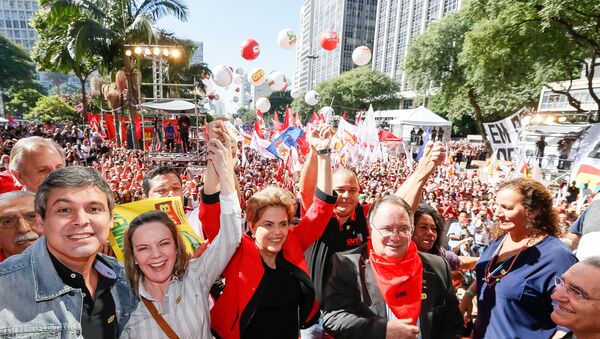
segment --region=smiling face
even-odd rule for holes
[[[176,174],[172,173],[167,173],[165,174],[157,175],[149,181],[150,187],[148,193],[148,198],[171,197],[179,197],[183,200],[183,190],[181,182],[179,178]]]
[[[434,220],[431,216],[427,214],[422,214],[419,218],[416,223],[414,233],[412,239],[416,243],[418,250],[424,252],[428,252],[432,249],[435,242],[437,238],[437,227],[435,224]]]
[[[173,270],[176,262],[177,254],[176,243],[171,232],[167,226],[162,223],[157,221],[153,221],[141,225],[135,229],[135,233],[131,237],[134,256],[138,266],[144,275],[144,284],[152,284],[165,285],[169,283],[173,274]]]
[[[517,192],[508,188],[499,191],[496,197],[496,202],[498,206],[495,213],[501,229],[510,232],[523,232],[528,224],[528,212],[523,204],[523,197]]]
[[[400,207],[394,204],[388,202],[381,205],[373,216],[372,221],[371,228],[376,228],[371,230],[371,239],[374,252],[378,255],[397,259],[401,259],[406,253],[411,239],[412,227],[411,221],[407,212]],[[392,234],[386,237],[386,233]]]
[[[357,177],[348,172],[342,171],[340,172],[336,172],[333,177],[333,189],[337,192],[338,196],[336,203],[335,210],[336,215],[341,218],[346,218],[351,216],[359,200],[359,187]]]
[[[265,254],[272,255],[277,254],[281,249],[287,238],[289,227],[289,222],[285,207],[279,206],[272,206],[266,208],[258,220],[250,226],[253,234],[255,238],[255,242],[260,252]]]
[[[46,216],[43,220],[38,213],[37,222],[42,228],[47,240],[48,249],[57,259],[68,267],[77,266],[93,259],[108,238],[109,232],[113,225],[113,217],[109,208],[106,194],[95,186],[89,186],[70,188],[56,188],[51,190],[48,195]]]
[[[552,300],[556,302],[554,310],[551,314],[551,319],[557,324],[569,328],[579,337],[600,332],[600,322],[598,322],[597,317],[600,312],[600,300],[587,300],[576,297],[576,293],[568,290],[569,288],[578,290],[586,297],[596,299],[600,299],[600,286],[596,283],[600,278],[600,268],[582,262],[574,265],[563,274],[564,286],[557,286],[552,295]]]

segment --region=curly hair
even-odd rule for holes
[[[441,255],[441,242],[444,232],[445,220],[443,216],[434,208],[429,205],[421,204],[417,209],[414,215],[414,224],[416,225],[418,221],[421,216],[426,215],[430,216],[433,220],[436,227],[436,232],[437,236],[431,249],[429,253],[437,255]]]
[[[553,203],[552,195],[541,183],[535,180],[526,178],[517,178],[500,184],[498,192],[504,190],[511,190],[519,194],[522,199],[522,203],[527,211],[534,214],[529,220],[529,236],[546,235],[552,235],[558,237],[562,236],[562,231],[559,226],[557,214],[552,207]],[[497,222],[491,230],[492,236],[495,240],[507,232],[500,229]]]
[[[247,200],[245,209],[247,222],[252,225],[261,218],[263,214],[268,207],[283,207],[286,211],[289,223],[294,218],[296,210],[296,201],[292,195],[285,189],[273,186],[269,186],[255,194],[251,198]]]

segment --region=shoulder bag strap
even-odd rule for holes
[[[177,335],[165,320],[159,313],[151,301],[143,297],[142,296],[142,300],[152,316],[166,335],[167,335],[169,339],[180,339]]]

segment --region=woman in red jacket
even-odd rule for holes
[[[304,252],[322,233],[332,215],[336,199],[332,189],[330,150],[331,129],[323,125],[313,136],[319,156],[316,199],[299,224],[293,228],[289,226],[296,209],[294,197],[286,190],[275,187],[268,187],[252,196],[246,203],[246,220],[251,232],[242,236],[240,245],[223,273],[225,286],[220,294],[215,297],[215,304],[211,311],[213,335],[220,338],[298,338],[300,328],[317,320],[319,315],[314,289],[304,257]],[[200,211],[200,218],[205,234],[210,241],[215,238],[219,228],[218,177],[212,167],[208,166]]]

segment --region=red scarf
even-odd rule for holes
[[[369,258],[371,262],[371,266],[379,289],[385,301],[394,314],[399,319],[411,318],[413,325],[416,325],[420,313],[422,294],[422,283],[423,269],[421,260],[416,246],[414,242],[410,241],[407,252],[402,259],[397,259],[378,256],[373,250],[371,240],[368,241]]]

